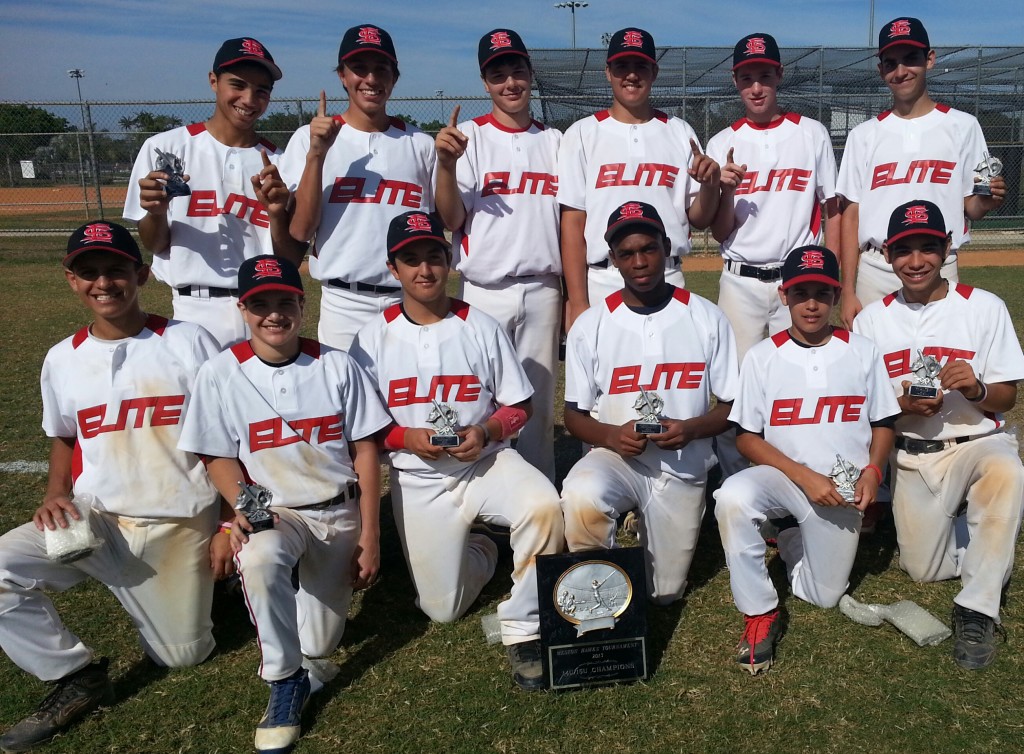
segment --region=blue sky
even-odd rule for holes
[[[460,1],[394,0],[360,4],[335,0],[21,0],[0,0],[0,49],[4,64],[0,99],[46,101],[76,99],[75,85],[65,72],[71,68],[84,68],[83,95],[89,100],[200,99],[210,95],[204,79],[218,45],[227,37],[254,36],[268,47],[286,74],[275,90],[275,97],[315,97],[322,87],[334,98],[342,92],[332,72],[342,32],[349,26],[369,21],[389,30],[396,42],[402,74],[394,96],[433,95],[438,88],[450,95],[482,94],[475,62],[476,43],[482,33],[504,24],[518,30],[531,48],[570,46],[570,12],[553,8],[554,0]],[[641,0],[630,3],[590,0],[590,6],[576,11],[577,46],[599,47],[601,35],[632,24],[652,31],[659,45],[731,45],[747,32],[768,31],[783,45],[865,46],[868,39],[869,1],[752,0],[700,3],[683,0]],[[899,14],[920,16],[937,46],[963,44],[1024,45],[1024,19],[1019,0],[995,0],[968,4],[949,1],[898,3],[881,0],[875,3],[876,28]]]

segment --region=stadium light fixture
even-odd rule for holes
[[[575,12],[577,8],[584,8],[589,6],[589,3],[585,2],[580,2],[573,1],[569,2],[561,2],[554,4],[554,7],[558,9],[570,8],[571,16],[571,26],[572,30],[571,43],[572,48],[576,49],[576,35]]]

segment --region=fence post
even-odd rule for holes
[[[93,134],[93,125],[91,117],[91,112],[89,103],[85,102],[87,133],[90,167],[93,181],[96,193],[99,215],[101,219],[105,219],[98,168],[95,153]]]
[[[977,51],[977,74],[975,92],[975,110],[974,114],[975,118],[978,118],[980,113],[980,93],[982,73],[983,48],[979,47]]]
[[[299,118],[298,127],[300,127],[305,124],[305,120],[302,102],[302,100],[297,98],[296,102],[298,117]]]

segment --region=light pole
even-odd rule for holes
[[[83,125],[86,130],[89,151],[91,172],[96,193],[96,198],[100,217],[104,218],[104,211],[98,169],[95,157],[95,150],[92,133],[91,118],[84,104],[81,93],[80,81],[86,73],[81,69],[73,69],[68,71],[69,77],[75,79],[77,88]],[[88,201],[86,205],[88,214]]]
[[[435,91],[435,94],[438,98],[440,102],[440,117],[439,121],[442,125],[446,123],[445,111],[444,102],[444,91],[439,89]]]
[[[869,24],[868,35],[868,46],[872,47],[875,33],[874,25],[875,11],[875,4],[874,0],[870,0]]]
[[[572,38],[572,48],[576,49],[576,35],[575,12],[576,8],[583,8],[588,7],[589,3],[583,2],[569,1],[571,2],[562,2],[554,4],[554,8],[561,9],[568,8],[571,12]]]
[[[80,141],[81,131],[76,133],[76,143],[78,156],[80,180],[82,189],[83,201],[85,205],[86,215],[86,220],[91,213],[86,186]],[[76,80],[78,88],[78,92],[83,129],[85,128],[85,115],[83,106],[79,81],[84,75],[84,71],[80,69],[67,70],[68,76]]]

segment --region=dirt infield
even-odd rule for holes
[[[84,206],[82,187],[75,185],[60,185],[56,186],[18,187],[0,188],[0,214],[14,216],[40,213],[49,209],[62,210],[79,208]],[[102,186],[101,191],[105,208],[117,208],[118,212],[123,207],[127,191],[127,186]],[[89,205],[95,205],[95,188],[90,186],[86,188]]]

